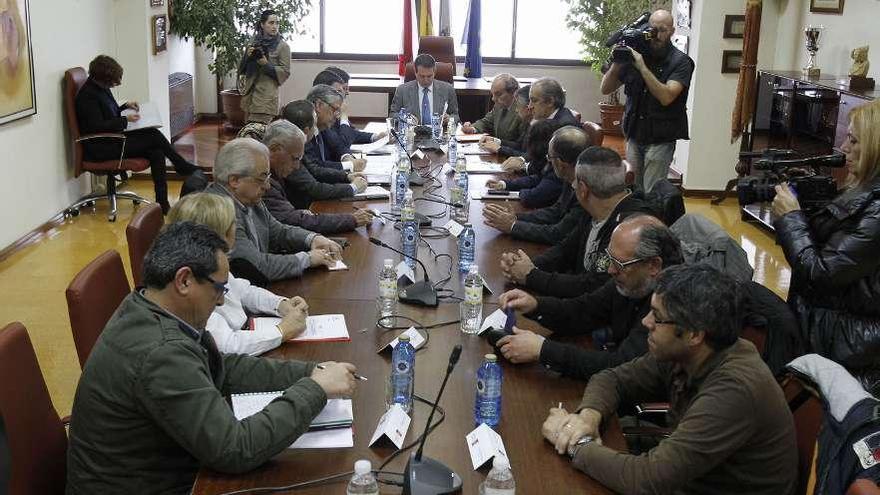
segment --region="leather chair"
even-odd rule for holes
[[[106,324],[124,298],[131,292],[119,252],[112,250],[107,250],[81,270],[71,282],[66,291],[66,296],[72,333],[80,364],[83,369],[94,345]]]
[[[456,62],[455,57],[454,42],[452,36],[420,36],[419,43],[418,54],[425,53],[431,54],[437,62],[451,63],[452,69],[451,75],[456,75]]]
[[[79,66],[65,71],[64,80],[63,96],[67,125],[71,139],[74,176],[78,177],[84,172],[88,172],[105,177],[106,183],[106,191],[101,193],[91,193],[80,199],[65,211],[65,215],[78,216],[80,207],[94,205],[97,199],[109,199],[110,209],[107,219],[112,222],[117,218],[117,199],[129,199],[136,205],[142,202],[147,204],[151,202],[133,192],[116,190],[116,177],[125,172],[138,172],[148,169],[150,165],[148,159],[138,158],[123,158],[121,152],[118,160],[112,160],[97,162],[87,161],[84,157],[84,152],[82,142],[91,139],[113,139],[121,141],[123,151],[125,145],[126,135],[122,133],[103,133],[87,135],[81,135],[76,114],[75,101],[76,95],[87,79],[86,71]]]
[[[854,481],[847,490],[846,495],[880,495],[880,488],[877,484],[870,480],[864,479]]]
[[[8,491],[0,490],[11,495],[27,495],[31,494],[62,495],[65,491],[67,438],[64,425],[52,403],[26,329],[21,323],[15,322],[0,330],[0,376],[4,377],[0,382],[0,414],[5,422],[11,460],[11,473]]]
[[[578,111],[572,108],[569,108],[569,109],[574,117],[577,121],[579,123],[583,122],[582,121],[582,114]]]
[[[141,287],[143,283],[143,261],[153,242],[164,224],[164,218],[160,206],[155,203],[138,210],[133,216],[126,229],[126,234],[132,277],[135,287]]]
[[[588,121],[584,121],[582,124],[582,128],[587,135],[590,141],[591,146],[602,146],[604,135],[601,129],[601,125],[594,122]]]
[[[454,73],[454,64],[452,64],[441,62],[436,62],[435,79],[447,82],[453,85],[454,79],[453,80]],[[411,62],[406,64],[404,83],[415,79],[415,75],[413,63]]]

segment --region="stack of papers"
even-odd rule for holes
[[[353,414],[352,401],[348,399],[330,399],[321,412],[314,418],[309,427],[309,431],[298,438],[289,448],[336,448],[353,447]],[[240,394],[232,394],[231,399],[234,416],[240,421],[260,412],[274,400],[282,395],[282,391],[271,392]]]
[[[357,193],[354,196],[355,199],[386,199],[390,198],[390,191],[379,186],[369,185],[363,192]]]
[[[304,342],[315,341],[350,341],[350,336],[345,321],[344,315],[340,314],[330,314],[326,315],[317,315],[307,317],[306,324],[306,329],[298,336],[291,340]],[[260,330],[266,328],[277,328],[277,325],[281,322],[281,318],[275,317],[257,317],[251,319],[250,326],[251,330]]]
[[[485,133],[465,134],[461,133],[460,128],[457,135],[456,133],[456,140],[460,143],[477,143],[486,135]]]
[[[466,155],[491,155],[492,153],[480,147],[478,143],[465,143],[467,144],[462,144],[457,147],[457,152],[462,153]]]
[[[134,122],[128,122],[126,127],[123,132],[128,132],[142,129],[153,128],[159,128],[163,126],[162,117],[158,109],[158,105],[152,102],[139,103],[139,111],[127,109],[120,112],[121,116],[126,116],[134,114],[140,115],[140,119]]]
[[[469,161],[466,165],[467,173],[478,174],[489,174],[504,173],[500,163],[496,163],[480,161]]]

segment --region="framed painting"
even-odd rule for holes
[[[29,10],[28,0],[0,0],[0,125],[9,122],[36,114],[36,104]]]
[[[168,24],[166,15],[162,14],[163,15],[154,15],[152,18],[152,37],[153,53],[154,55],[164,51],[167,49],[167,32]]]
[[[741,64],[742,64],[743,54],[742,50],[724,50],[722,54],[722,66],[721,73],[739,73]]]
[[[723,38],[737,39],[741,39],[744,37],[745,23],[745,15],[725,15],[723,35]]]
[[[673,45],[681,51],[686,54],[688,53],[688,48],[689,40],[688,36],[682,35],[676,33],[672,36],[671,41]]]
[[[842,14],[844,4],[844,0],[810,0],[810,12],[819,13]]]

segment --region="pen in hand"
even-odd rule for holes
[[[354,378],[360,380],[364,381],[368,381],[368,378],[365,377],[356,373],[353,373]],[[316,364],[316,368],[322,370],[326,369],[324,365],[318,364]]]

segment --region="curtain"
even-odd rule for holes
[[[732,116],[731,139],[732,143],[739,139],[744,131],[749,126],[754,112],[756,96],[755,82],[756,78],[756,68],[760,31],[762,7],[762,0],[747,0],[743,44],[743,56],[740,71],[734,110]]]

